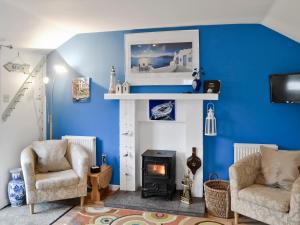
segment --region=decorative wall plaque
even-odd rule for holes
[[[28,64],[21,64],[9,62],[2,66],[9,72],[20,72],[25,74],[29,74],[30,65]]]

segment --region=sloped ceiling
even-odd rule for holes
[[[84,0],[0,0],[0,41],[9,43],[22,48],[51,49],[56,48],[73,36],[80,33],[133,29],[140,28],[165,27],[193,25],[254,23],[261,23],[296,40],[300,41],[300,28],[296,27],[299,23],[300,15],[297,11],[300,7],[300,0],[294,0],[193,0]]]
[[[300,0],[278,0],[274,2],[274,3],[267,14],[262,23],[264,25],[295,40],[295,41],[300,42]]]

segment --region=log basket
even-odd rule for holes
[[[218,175],[215,173],[211,173],[209,176],[209,180],[204,183],[205,200],[207,211],[210,214],[217,217],[226,218],[228,219],[233,217],[233,213],[231,210],[230,186],[230,185],[228,181],[220,180]],[[214,180],[211,178],[215,177],[215,179]]]

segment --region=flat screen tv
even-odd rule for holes
[[[300,73],[296,73],[298,74],[279,74],[271,75],[270,78],[270,94],[271,102],[274,103],[300,103]]]

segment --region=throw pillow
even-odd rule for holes
[[[294,182],[299,176],[300,157],[300,151],[278,151],[267,147],[262,145],[261,150],[261,164],[262,168],[261,169],[262,175],[259,175],[256,180],[256,183],[262,184],[287,190],[291,190],[292,186]]]
[[[53,172],[66,170],[71,169],[70,163],[68,161],[65,157],[68,144],[67,140],[49,140],[45,141],[37,141],[33,142],[32,147],[34,151],[37,155],[38,157],[37,168],[38,172],[43,172],[41,173],[49,172]]]

